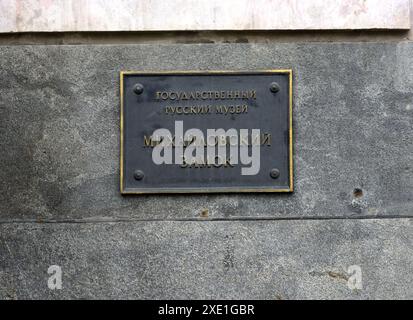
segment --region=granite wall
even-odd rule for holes
[[[276,299],[315,298],[375,299],[382,298],[413,298],[413,43],[400,41],[384,43],[311,43],[150,45],[0,46],[0,299],[56,298],[252,298]],[[161,71],[166,70],[244,70],[293,68],[294,194],[232,194],[121,196],[119,189],[119,70]],[[49,265],[62,266],[62,290],[50,290],[47,285]],[[351,266],[360,266],[362,273],[362,288],[354,289],[349,284]]]

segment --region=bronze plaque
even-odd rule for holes
[[[265,71],[236,72],[232,71],[206,71],[142,72],[122,71],[120,75],[121,123],[120,189],[122,194],[232,192],[293,192],[292,123],[292,70],[269,70]]]

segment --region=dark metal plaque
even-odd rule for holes
[[[292,70],[270,70],[266,71],[238,72],[218,71],[194,72],[190,71],[164,72],[134,72],[124,71],[120,73],[121,125],[120,189],[122,194],[234,192],[293,192],[292,128]]]

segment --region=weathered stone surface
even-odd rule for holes
[[[375,299],[384,298],[413,298],[412,256],[413,135],[413,43],[358,43],[182,45],[64,46],[0,46],[0,207],[0,298],[264,298],[268,299],[325,298]],[[274,69],[291,67],[294,72],[294,135],[295,193],[289,194],[158,195],[122,197],[119,192],[119,70],[154,70]],[[55,263],[63,268],[63,291],[52,291],[47,288],[47,268]],[[361,266],[363,289],[354,291],[347,287],[348,266]],[[175,221],[197,219],[230,221]],[[201,217],[201,211],[208,211],[208,217]]]
[[[207,210],[210,219],[322,217],[350,217],[411,216],[413,209],[413,146],[411,137],[413,133],[413,91],[411,75],[413,71],[413,44],[404,43],[300,44],[255,45],[251,44],[195,45],[57,46],[0,46],[0,162],[0,221],[55,220],[171,219],[200,219],[201,211]],[[292,67],[294,74],[294,140],[295,190],[294,194],[266,194],[121,196],[119,190],[119,70],[156,70],[271,69]],[[362,188],[363,195],[358,198],[353,195],[354,188]]]
[[[308,221],[180,222],[176,221],[112,223],[4,224],[0,225],[0,299],[71,298],[209,299],[213,298],[260,299],[413,299],[413,234],[412,219],[356,220]],[[62,269],[62,290],[49,290],[47,286],[47,270],[50,265],[59,265]],[[361,267],[362,290],[351,290],[348,286],[348,268],[354,265]]]
[[[48,32],[77,31],[160,31],[191,30],[331,30],[344,29],[348,30],[359,29],[409,29],[409,0],[348,0],[338,2],[334,0],[228,0],[224,1],[218,0],[201,1],[195,0],[172,0],[168,1],[158,0],[129,0],[125,1],[97,0],[58,0],[48,1],[28,0],[0,0],[0,32],[29,32],[44,31]]]

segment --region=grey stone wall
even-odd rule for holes
[[[413,201],[413,43],[352,43],[208,44],[176,45],[0,46],[0,298],[254,298],[277,299],[312,298],[413,298]],[[294,73],[293,90],[295,190],[293,194],[254,194],[121,196],[119,192],[119,70],[202,70],[228,69],[237,70],[272,69],[291,68]],[[63,290],[50,291],[47,287],[47,268],[53,264],[61,265],[63,272]],[[363,273],[363,289],[349,290],[347,267],[359,264]]]

